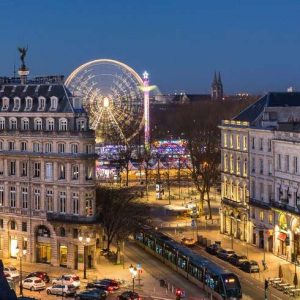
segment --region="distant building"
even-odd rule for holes
[[[181,93],[179,94],[157,95],[152,99],[152,104],[187,104],[196,102],[201,101],[210,101],[211,99],[210,95],[208,94],[191,94]]]
[[[211,87],[211,99],[214,100],[223,100],[223,86],[221,78],[220,72],[218,73],[218,77],[215,71],[214,75],[214,78]]]

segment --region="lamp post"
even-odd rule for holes
[[[129,268],[129,270],[132,276],[132,286],[133,286],[132,290],[134,293],[134,288],[135,280],[137,273],[137,268],[135,267],[133,267],[132,263]]]
[[[82,278],[87,279],[86,274],[86,247],[90,242],[90,237],[86,237],[80,236],[78,238],[79,242],[83,244],[83,248],[84,252],[83,254],[84,258],[83,256],[84,264],[84,268],[83,273],[84,271],[84,277]]]
[[[27,251],[28,250],[24,249],[21,251],[17,246],[16,250],[16,254],[19,256],[20,262],[20,295],[23,296],[23,291],[22,276],[22,261],[23,255],[24,257],[27,253]]]

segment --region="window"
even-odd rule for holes
[[[285,155],[285,160],[286,168],[286,172],[289,172],[290,169],[289,164],[289,155]]]
[[[51,153],[52,151],[52,143],[46,143],[45,146],[45,152],[47,153]]]
[[[27,176],[28,163],[25,161],[26,162],[21,162],[21,176]]]
[[[0,141],[0,151],[4,150],[3,149],[3,143],[4,142]]]
[[[15,150],[15,143],[12,141],[11,141],[7,144],[9,144],[9,150],[11,151]]]
[[[9,121],[9,126],[10,130],[17,130],[17,119],[15,118],[10,118]]]
[[[268,152],[271,152],[272,146],[272,140],[270,139],[268,139]]]
[[[52,119],[47,119],[46,122],[46,130],[49,131],[54,131],[54,126],[55,122],[54,124],[54,119],[50,118]]]
[[[33,174],[34,172],[34,177],[36,177],[36,178],[40,177],[41,163],[39,162],[34,162],[34,170]]]
[[[16,230],[16,222],[15,221],[11,221],[10,226],[11,230]]]
[[[4,204],[4,186],[0,186],[0,206],[1,208]]]
[[[252,149],[255,149],[255,138],[253,136],[251,140],[252,142]]]
[[[16,206],[16,187],[12,186],[10,188],[10,207],[15,208]]]
[[[86,205],[85,210],[86,208],[86,214],[87,216],[91,216],[93,214],[92,199],[93,199],[92,197],[92,193],[86,193]]]
[[[86,126],[85,127],[86,121],[84,120],[77,120],[77,130],[80,131],[84,131]]]
[[[269,213],[269,219],[268,217],[269,224],[273,224],[273,213]]]
[[[0,118],[0,130],[4,130],[5,128],[5,119],[4,118]]]
[[[40,148],[42,148],[40,143],[34,142],[33,145],[33,152],[42,152],[42,149]]]
[[[0,228],[3,229],[4,227],[3,219],[0,219]],[[0,251],[1,250],[4,248],[0,247]]]
[[[41,97],[40,96],[39,101],[38,111],[42,111],[45,110],[46,100],[45,98]]]
[[[60,181],[61,179],[65,179],[66,169],[64,164],[60,164],[59,167],[59,177]]]
[[[278,170],[281,170],[281,154],[278,154],[277,157],[277,164]]]
[[[22,130],[24,131],[29,130],[29,119],[25,118],[22,118],[21,121],[21,130]]]
[[[230,156],[230,162],[229,160],[230,172],[233,173],[234,172],[233,159],[233,157],[231,153]]]
[[[293,164],[294,172],[296,175],[298,172],[298,157],[294,156],[293,160]]]
[[[263,138],[260,138],[260,149],[262,152],[263,148]]]
[[[247,171],[248,173],[247,166],[247,159],[244,159],[243,168],[243,176],[247,176]]]
[[[86,169],[86,180],[92,180],[93,178],[93,170],[94,170],[93,166],[89,165],[88,165]]]
[[[40,210],[40,190],[38,189],[34,189],[34,209],[36,210]]]
[[[78,180],[79,176],[79,165],[72,165],[72,179],[74,180]]]
[[[225,133],[224,132],[223,137],[224,147],[227,147],[227,134]]]
[[[239,149],[240,149],[240,135],[237,135],[236,138],[236,148]]]
[[[262,221],[263,223],[264,219],[264,211],[260,211],[259,213],[259,217],[260,221]]]
[[[72,195],[72,213],[75,214],[79,214],[79,193],[77,192],[73,192]]]
[[[28,97],[27,97],[25,101],[26,105],[25,103],[25,109],[23,110],[27,111],[30,111],[32,108],[32,98]]]
[[[255,164],[256,166],[255,161],[255,157],[252,157],[252,173],[255,173]]]
[[[42,129],[42,120],[39,118],[35,119],[34,120],[34,130],[39,131],[43,130]]]
[[[16,161],[10,161],[10,175],[16,175]]]
[[[234,135],[230,134],[230,148],[233,148],[233,136]]]
[[[260,182],[259,185],[260,198],[263,202],[264,198],[264,186],[262,182]]]
[[[27,232],[27,222],[22,222],[22,230],[23,232]]]
[[[253,198],[256,198],[256,186],[255,181],[252,181],[251,184],[252,193],[251,193]]]
[[[27,142],[23,142],[25,141],[21,142],[21,151],[27,151]]]
[[[238,176],[240,173],[240,158],[238,158],[237,161],[236,168],[236,172]]]
[[[66,192],[60,192],[59,197],[59,212],[62,213],[66,213]]]
[[[245,136],[243,136],[243,150],[246,151],[247,149],[247,137]]]
[[[57,110],[58,99],[55,97],[51,97],[51,102],[50,109],[51,111],[56,110]]]
[[[67,126],[68,122],[67,124],[67,119],[60,119],[59,122],[59,131],[67,131]]]
[[[46,163],[46,179],[53,179],[53,163],[52,163],[48,162],[50,163]]]
[[[19,111],[20,107],[20,98],[14,98],[14,104],[13,111]]]
[[[94,145],[88,144],[86,146],[86,153],[89,154],[93,153],[93,146]]]
[[[226,153],[224,156],[224,171],[226,172],[228,169],[228,161],[227,163],[228,157]]]
[[[23,209],[27,209],[28,207],[28,188],[26,187],[22,187],[21,191],[22,195],[22,207]]]
[[[46,195],[46,205],[47,211],[53,211],[53,191],[51,190],[47,190]]]
[[[65,153],[65,144],[63,143],[59,143],[58,146],[58,153]]]
[[[4,111],[8,110],[9,106],[9,99],[7,98],[3,98],[2,101],[2,111]]]
[[[261,159],[259,160],[260,170],[260,174],[263,174],[263,159]]]
[[[268,192],[269,202],[272,202],[273,200],[273,192],[272,185],[268,185]]]
[[[71,153],[73,154],[77,154],[78,152],[78,145],[76,144],[71,144]]]

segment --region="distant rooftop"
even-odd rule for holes
[[[64,76],[62,75],[54,75],[50,76],[40,76],[32,78],[28,78],[27,77],[26,84],[62,84],[64,81]],[[8,77],[2,76],[4,77],[0,77],[0,85],[4,85],[2,84],[9,85],[20,85],[21,83],[21,81],[20,77]]]

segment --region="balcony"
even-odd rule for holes
[[[246,204],[244,202],[240,202],[233,200],[232,200],[228,198],[223,197],[222,199],[222,203],[226,205],[228,205],[234,207],[246,208]]]
[[[288,212],[300,215],[300,209],[299,207],[295,207],[288,205],[289,204],[285,202],[273,201],[275,200],[271,201],[271,206],[274,208],[276,208],[281,210],[288,211]]]
[[[271,208],[270,204],[267,203],[261,200],[253,199],[255,198],[250,198],[249,201],[249,205],[258,207],[264,209],[269,209]]]
[[[56,213],[52,213],[48,212],[47,215],[47,221],[52,222],[64,223],[83,224],[92,224],[96,223],[97,219],[96,216],[82,216],[67,214]]]

